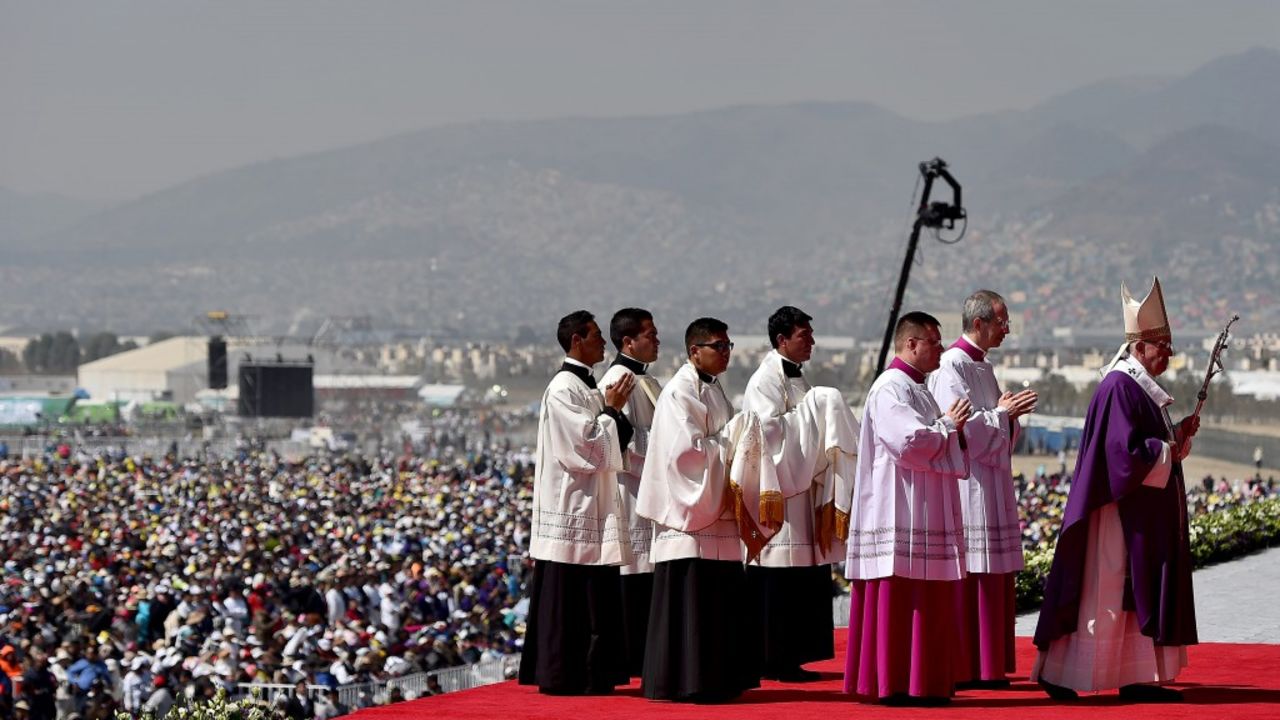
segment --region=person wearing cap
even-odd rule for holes
[[[8,679],[12,688],[12,695],[17,696],[21,695],[23,670],[22,663],[16,648],[11,644],[6,644],[0,650],[0,670]]]
[[[164,720],[175,701],[173,694],[169,686],[168,678],[162,673],[154,676],[152,683],[154,687],[150,695],[142,706],[141,711],[143,715],[150,715],[157,720]]]
[[[55,703],[57,710],[57,716],[64,718],[75,710],[75,698],[72,686],[68,679],[68,668],[72,662],[72,658],[65,645],[60,645],[56,651],[48,668],[55,681]]]
[[[610,322],[610,339],[618,353],[601,380],[604,385],[612,385],[627,374],[634,378],[635,388],[621,411],[635,431],[623,454],[625,469],[617,475],[630,533],[631,560],[620,568],[624,625],[623,637],[626,648],[627,670],[630,675],[639,676],[642,669],[653,582],[653,564],[649,556],[653,533],[652,522],[636,514],[635,508],[640,479],[642,475],[656,400],[661,391],[661,384],[647,372],[649,365],[657,360],[660,342],[651,312],[638,308],[625,308],[616,312]]]
[[[1173,681],[1187,662],[1186,646],[1197,643],[1185,490],[1181,462],[1188,454],[1200,421],[1193,415],[1173,424],[1168,411],[1174,400],[1157,382],[1173,356],[1172,336],[1159,279],[1140,303],[1121,285],[1125,342],[1101,381],[1088,407],[1075,469],[1034,639],[1039,653],[1031,675],[1053,699],[1074,700],[1078,694],[1118,688],[1121,699],[1137,702],[1179,702],[1182,693],[1161,685]]]
[[[584,310],[565,315],[558,324],[557,339],[567,355],[543,395],[538,426],[538,458],[534,476],[530,555],[535,562],[529,587],[530,609],[520,668],[519,684],[536,685],[545,694],[606,694],[627,681],[622,633],[619,566],[631,559],[625,512],[620,504],[616,473],[624,469],[622,451],[629,443],[633,428],[622,412],[635,381],[628,375],[599,391],[590,367],[604,359],[605,342],[592,314]]]
[[[1015,576],[1023,567],[1021,529],[1011,463],[1012,452],[1020,432],[1019,417],[1034,410],[1038,397],[1034,391],[1002,392],[986,354],[1002,344],[1009,331],[1009,313],[1004,298],[991,290],[978,290],[965,300],[962,311],[962,335],[942,354],[939,369],[929,374],[928,387],[940,407],[947,407],[960,397],[968,400],[975,411],[963,428],[970,460],[968,477],[960,480],[960,505],[964,522],[967,576],[960,589],[959,610],[961,614],[956,679],[958,688],[1003,688],[1011,685],[1007,675],[1015,671],[1014,634],[1016,613]]]
[[[151,690],[152,678],[149,667],[151,663],[150,658],[140,654],[134,657],[129,665],[129,669],[122,681],[122,706],[124,710],[132,714],[139,711]]]

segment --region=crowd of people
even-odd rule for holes
[[[1275,478],[1271,477],[1265,480],[1258,474],[1254,478],[1233,482],[1223,478],[1203,477],[1199,486],[1188,486],[1188,509],[1193,515],[1216,511],[1248,504],[1280,495]]]
[[[304,685],[340,686],[472,663],[517,652],[522,642],[533,457],[527,448],[512,447],[465,415],[450,411],[378,457],[327,455],[292,463],[248,442],[229,458],[138,457],[119,452],[92,455],[64,442],[39,458],[0,460],[0,550],[4,558],[0,591],[0,716],[7,718],[108,718],[118,710],[162,716],[173,703],[254,682],[300,684],[285,709],[296,718],[328,718],[347,711],[333,694],[309,700]],[[1051,548],[1070,488],[1069,474],[1054,473],[1018,478],[1024,548]],[[1188,484],[1188,508],[1194,515],[1277,495],[1275,479],[1236,483],[1209,478]]]
[[[1054,472],[1046,474],[1014,476],[1017,481],[1024,551],[1042,551],[1052,548],[1064,514],[1070,489],[1070,473]],[[1260,475],[1253,478],[1235,481],[1207,476],[1196,482],[1186,482],[1188,512],[1191,517],[1280,496],[1275,477],[1264,480]]]
[[[481,446],[480,438],[436,428],[415,444],[406,437],[401,451],[372,458],[331,456],[291,462],[249,445],[228,458],[203,460],[55,451],[38,458],[0,460],[0,552],[4,557],[0,599],[0,715],[21,718],[105,718],[117,710],[163,714],[178,699],[208,697],[242,683],[264,682],[334,686],[373,681],[498,657],[517,651],[523,629],[523,564],[532,460],[527,450]],[[303,701],[301,690],[289,708],[294,717],[328,717],[343,709],[330,702]]]

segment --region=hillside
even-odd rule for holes
[[[1041,332],[1055,324],[1114,325],[1119,279],[1138,285],[1154,271],[1167,278],[1171,304],[1185,306],[1176,323],[1208,328],[1230,306],[1257,328],[1278,329],[1280,179],[1276,173],[1280,131],[1270,120],[1280,108],[1280,52],[1255,50],[1216,61],[1182,78],[1110,82],[1076,91],[1024,112],[1001,113],[942,123],[908,119],[867,103],[812,103],[771,107],[744,106],[676,116],[489,123],[431,129],[323,153],[262,163],[200,178],[87,218],[36,242],[11,234],[1,278],[11,290],[0,319],[50,325],[174,327],[213,307],[266,316],[281,327],[297,316],[368,313],[403,327],[505,337],[521,325],[540,327],[579,305],[605,312],[627,303],[650,305],[676,326],[697,314],[715,314],[750,332],[781,301],[812,307],[825,331],[878,335],[903,251],[916,163],[941,154],[964,184],[971,233],[956,247],[925,243],[907,303],[949,308],[979,283],[1018,293],[1020,308]]]

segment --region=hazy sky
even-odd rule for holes
[[[264,0],[249,2],[0,0],[0,187],[119,201],[223,168],[378,138],[399,132],[461,121],[588,115],[667,114],[732,104],[824,100],[868,100],[913,117],[948,117],[1029,105],[1090,82],[1120,76],[1182,74],[1214,58],[1259,45],[1280,46],[1280,1],[1051,2],[978,0],[963,2],[696,2],[483,2]]]

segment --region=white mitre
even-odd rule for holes
[[[1136,301],[1122,281],[1122,300],[1126,342],[1172,337],[1160,283],[1156,276],[1150,291],[1142,301]]]
[[[1135,300],[1123,282],[1121,288],[1125,333],[1125,343],[1121,345],[1114,357],[1100,371],[1103,376],[1129,353],[1130,343],[1141,340],[1147,341],[1164,338],[1172,338],[1159,279],[1153,276],[1153,284],[1151,289],[1142,301]]]

